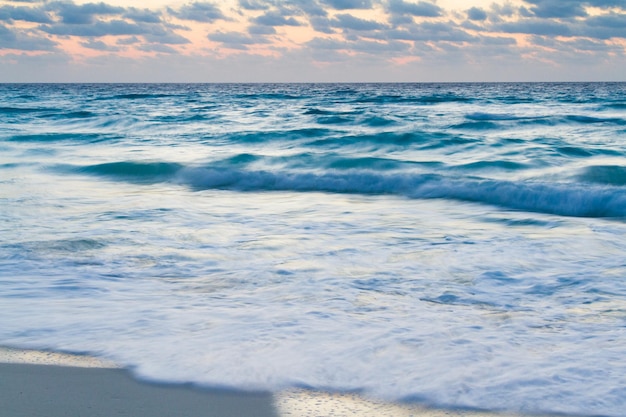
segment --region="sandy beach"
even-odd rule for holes
[[[365,399],[355,394],[332,394],[299,390],[286,391],[278,394],[241,392],[206,389],[185,385],[148,383],[136,380],[127,370],[117,368],[114,364],[87,356],[61,354],[57,353],[0,348],[0,401],[5,416],[12,417],[100,417],[121,416],[144,417],[253,417],[320,417],[324,416],[407,417],[516,417],[511,414],[499,414],[475,411],[427,409],[418,405],[388,403]]]

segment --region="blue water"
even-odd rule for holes
[[[415,401],[436,406],[622,417],[626,408],[626,83],[575,83],[571,84],[105,85],[0,85],[0,345],[92,353],[121,363],[143,378],[224,387],[278,390],[294,386],[337,391],[352,390],[392,401]]]

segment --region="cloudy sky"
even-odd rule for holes
[[[106,0],[102,2],[75,0],[0,0],[0,82],[98,81],[103,82],[219,82],[468,81],[566,81],[605,80],[626,81],[626,0],[233,0],[213,1],[143,0]]]

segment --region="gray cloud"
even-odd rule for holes
[[[191,43],[188,39],[172,31],[161,26],[155,26],[153,27],[149,27],[147,33],[144,34],[144,37],[148,42],[172,45],[178,45]]]
[[[269,5],[265,2],[257,0],[239,0],[239,6],[244,9],[247,10],[265,10],[269,9],[270,5]]]
[[[209,23],[219,20],[227,19],[219,8],[212,3],[204,2],[195,2],[183,6],[178,10],[168,8],[168,12],[179,19],[186,20]]]
[[[483,36],[479,42],[484,45],[495,46],[511,46],[517,44],[517,40],[514,38],[495,36]]]
[[[248,28],[248,33],[252,35],[272,35],[276,33],[276,31],[273,26],[253,25]]]
[[[52,20],[49,14],[44,10],[40,8],[24,7],[17,7],[5,5],[5,6],[0,7],[0,21],[8,21],[17,20],[38,23],[51,23]]]
[[[322,0],[322,4],[323,3],[332,8],[336,10],[361,9],[369,9],[373,6],[371,0]]]
[[[103,21],[98,21],[92,24],[66,24],[44,25],[39,28],[48,34],[67,36],[92,37],[97,37],[111,35],[115,36],[122,35],[139,35],[151,32],[145,27],[137,24],[127,22],[123,20],[118,19],[105,22]]]
[[[116,44],[121,45],[130,45],[137,44],[141,42],[140,39],[135,36],[131,36],[131,37],[117,39]]]
[[[123,16],[136,22],[151,23],[161,23],[161,13],[147,9],[142,9],[144,10],[133,8],[128,8]]]
[[[245,10],[252,10],[256,11],[261,10],[266,11],[266,15],[272,16],[277,15],[287,18],[294,16],[301,16],[305,15],[311,18],[316,17],[324,17],[328,16],[328,12],[319,4],[318,0],[239,0],[239,6]]]
[[[416,3],[409,3],[402,0],[389,0],[387,8],[388,11],[393,14],[418,16],[423,17],[437,17],[442,15],[443,11],[440,7],[432,3],[423,1]]]
[[[335,39],[325,38],[321,38],[317,37],[307,42],[306,46],[313,49],[332,50],[346,49],[346,44]]]
[[[249,45],[267,43],[266,39],[262,37],[252,37],[246,34],[238,32],[216,32],[206,36],[209,40],[222,43],[225,47],[233,49],[246,50]]]
[[[87,40],[89,41],[84,42],[80,42],[80,44],[84,47],[100,51],[106,51],[113,52],[118,51],[121,49],[120,48],[113,46],[108,45],[101,41],[94,40],[92,39]]]
[[[626,38],[626,14],[618,14],[613,13],[609,14],[601,15],[591,17],[585,20],[585,25],[582,29],[581,35],[599,39],[622,38]]]
[[[484,65],[506,66],[510,74],[527,75],[520,67],[535,68],[537,72],[554,69],[554,62],[574,62],[581,66],[583,61],[600,59],[611,64],[606,74],[619,74],[624,68],[613,70],[620,57],[626,56],[626,50],[617,42],[606,42],[610,39],[626,39],[626,0],[525,0],[525,7],[514,6],[505,0],[498,0],[487,8],[471,7],[455,12],[449,12],[439,7],[434,0],[239,0],[236,11],[242,24],[249,24],[244,32],[213,32],[206,37],[229,49],[248,50],[255,44],[270,44],[268,36],[275,35],[279,26],[310,25],[320,36],[305,44],[298,51],[275,48],[279,56],[262,61],[297,59],[297,68],[313,68],[310,73],[316,75],[314,62],[324,62],[329,65],[341,65],[353,72],[358,62],[364,75],[371,67],[400,68],[389,63],[392,57],[420,57],[420,66],[414,65],[412,75],[426,67],[452,66],[447,75],[459,74],[457,67],[472,68],[476,77],[482,77]],[[190,43],[182,31],[189,28],[168,23],[170,18],[209,23],[228,19],[222,11],[224,4],[213,0],[200,0],[177,7],[158,10],[129,7],[116,7],[100,2],[78,5],[69,0],[63,2],[29,1],[2,2],[0,6],[0,48],[27,51],[54,51],[54,55],[62,55],[52,36],[76,36],[83,46],[95,50],[112,52],[129,48],[158,53],[157,57],[168,57],[173,67],[182,68],[181,60],[188,59],[187,54],[178,54],[176,46]],[[386,11],[386,20],[370,20],[352,15],[350,9],[382,8]],[[530,44],[518,45],[513,37],[502,34],[526,34]],[[97,37],[120,36],[109,45]],[[600,14],[587,15],[589,6],[600,7]],[[105,54],[99,64],[114,58],[117,54]],[[267,63],[267,74],[273,75],[276,69]],[[218,69],[225,65],[223,61],[215,61]],[[449,13],[455,20],[441,19]],[[334,34],[333,38],[323,38],[321,34]],[[232,54],[239,56],[254,56],[254,54]],[[249,78],[258,79],[256,71]],[[19,22],[35,23],[26,26]]]
[[[300,10],[309,16],[314,17],[326,17],[328,14],[326,10],[315,0],[311,1],[304,1],[304,2],[296,0],[287,0],[285,3],[295,8]]]
[[[331,26],[342,29],[348,29],[358,31],[368,31],[384,29],[388,27],[388,26],[379,22],[370,20],[361,19],[353,16],[349,14],[338,14],[336,18],[330,21]]]
[[[494,27],[496,30],[508,33],[516,33],[537,35],[558,36],[572,36],[572,29],[566,24],[550,20],[534,20],[525,20],[514,22],[510,22],[499,24]]]
[[[487,14],[483,9],[475,7],[471,8],[467,10],[467,15],[469,20],[479,21],[483,21],[487,19]]]
[[[160,44],[143,44],[138,47],[138,50],[139,49],[146,52],[154,52],[167,54],[171,54],[173,55],[178,54],[177,50],[169,46]]]
[[[379,56],[382,55],[396,55],[400,52],[406,52],[410,49],[411,45],[405,42],[393,41],[377,41],[360,39],[343,41],[335,39],[325,38],[315,38],[305,44],[312,50],[333,51],[348,51]],[[318,57],[323,57],[323,55],[318,55]]]
[[[288,18],[277,11],[272,11],[264,14],[252,20],[256,25],[272,26],[299,26],[301,25],[296,19],[290,16]]]
[[[570,41],[561,43],[568,45],[575,50],[580,51],[585,51],[593,53],[600,51],[620,53],[623,54],[623,52],[618,47],[614,45],[610,45],[604,42],[595,41],[587,39],[578,39]]]
[[[535,5],[529,9],[536,16],[542,18],[564,18],[586,16],[587,14],[583,6],[585,2],[566,0],[528,0],[527,2]]]
[[[398,52],[405,52],[409,50],[411,46],[407,42],[391,41],[379,42],[364,40],[358,40],[351,45],[351,50],[365,53],[370,54],[377,54],[375,55],[386,54],[397,55]]]
[[[35,36],[25,31],[16,29],[12,29],[0,24],[0,50],[5,49],[10,49],[26,51],[51,51],[55,50],[57,43],[56,43],[45,37]]]
[[[536,18],[522,19],[515,22],[506,22],[493,25],[490,29],[507,33],[518,33],[530,35],[545,36],[553,37],[557,36],[570,37],[584,37],[605,40],[613,38],[626,38],[626,14],[614,13],[609,13],[600,15],[590,16],[583,19],[571,20],[548,19]]]
[[[477,39],[471,36],[466,32],[458,27],[454,22],[422,22],[424,23],[414,24],[405,29],[396,29],[384,32],[384,35],[391,39],[410,41],[435,41],[458,42],[472,42]]]
[[[77,5],[73,3],[65,2],[53,2],[47,4],[47,9],[55,12],[62,18],[62,23],[69,24],[93,24],[95,15],[118,15],[124,12],[124,9],[120,7],[114,7],[102,2],[98,3],[90,3],[82,5]]]
[[[321,33],[329,34],[336,33],[332,27],[330,19],[324,17],[320,17],[312,16],[309,21],[314,30]]]
[[[497,21],[501,16],[508,17],[512,17],[516,11],[510,3],[506,3],[502,4],[492,3],[490,7],[491,9],[491,16],[492,20]]]
[[[626,2],[622,0],[538,0],[525,0],[525,2],[532,5],[528,11],[533,15],[540,18],[566,18],[583,17],[588,15],[585,8],[589,6],[602,8],[611,7],[626,7]]]

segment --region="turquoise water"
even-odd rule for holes
[[[0,345],[90,353],[112,359],[134,370],[141,378],[224,387],[277,390],[294,386],[338,391],[356,390],[375,397],[448,407],[621,416],[626,402],[626,83],[504,84],[328,84],[0,85]]]

